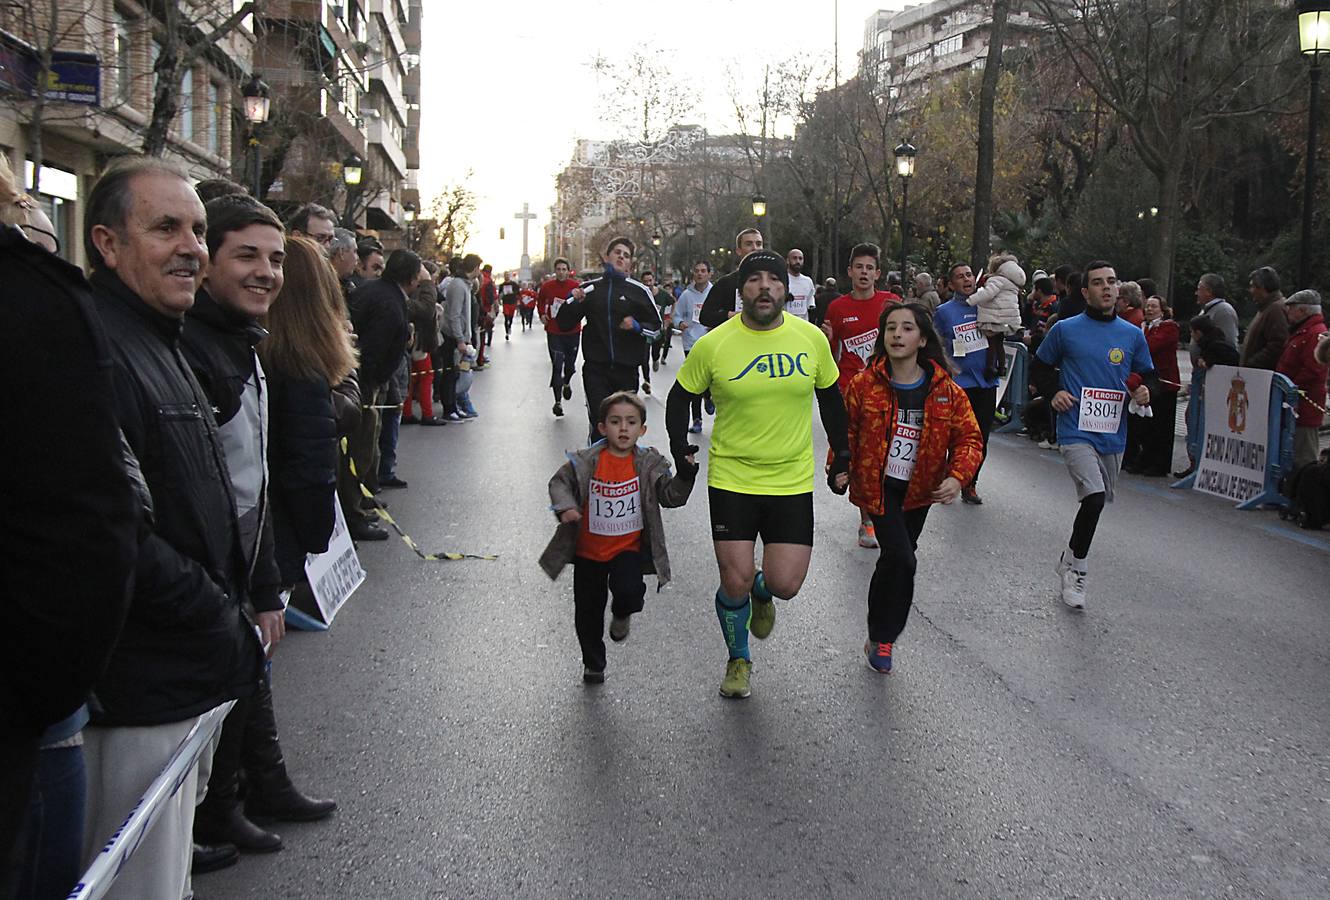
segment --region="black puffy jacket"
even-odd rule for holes
[[[270,434],[269,453],[269,496],[276,541],[276,557],[283,584],[290,585],[302,579],[306,554],[326,551],[334,527],[338,455],[338,429],[331,389],[325,380],[291,378],[271,369],[268,373]]]
[[[165,724],[198,715],[225,701],[252,694],[262,673],[263,653],[254,627],[242,604],[246,575],[230,482],[210,405],[179,349],[181,320],[164,316],[148,306],[111,272],[97,271],[92,279],[112,356],[117,417],[153,497],[155,516],[152,528],[140,544],[134,593],[125,625],[105,672],[94,686],[93,720],[102,724],[128,726]]]
[[[408,328],[406,296],[399,286],[384,278],[378,278],[364,283],[352,293],[352,323],[358,339],[360,358],[359,378],[363,398],[386,385],[394,375],[405,353]]]

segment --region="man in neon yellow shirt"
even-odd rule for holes
[[[789,600],[798,592],[807,574],[813,542],[813,491],[816,467],[813,453],[811,398],[816,394],[823,425],[835,455],[827,479],[834,492],[844,493],[848,481],[849,459],[845,407],[836,385],[839,372],[826,338],[817,327],[782,311],[788,292],[788,272],[783,257],[765,250],[748,253],[738,271],[742,311],[697,340],[678,375],[668,399],[666,417],[672,452],[681,471],[692,465],[698,447],[687,444],[689,403],[709,389],[717,410],[708,460],[708,490],[713,539],[722,584],[716,594],[716,610],[730,655],[720,693],[731,698],[749,697],[751,665],[747,634],[767,638],[775,624],[774,596]],[[753,558],[758,535],[764,544],[762,569],[755,569]]]

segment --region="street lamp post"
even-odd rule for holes
[[[345,227],[354,230],[355,224],[352,215],[354,196],[358,190],[363,178],[363,160],[355,153],[343,160],[342,169],[342,175],[347,194],[346,212],[344,216]]]
[[[906,285],[907,272],[909,223],[908,216],[908,186],[915,167],[916,148],[906,140],[897,146],[893,152],[896,159],[897,171],[902,183],[901,226],[901,243],[900,270],[902,290]]]
[[[661,270],[661,252],[662,236],[657,230],[651,234],[650,240],[655,258],[655,264],[657,280],[659,282],[663,280],[663,274]]]
[[[406,226],[406,237],[407,249],[414,250],[413,241],[413,224],[416,219],[417,213],[417,209],[414,202],[408,201],[403,206],[404,211],[403,216]]]
[[[1313,212],[1314,208],[1318,105],[1321,54],[1330,52],[1330,0],[1297,0],[1300,51],[1309,58],[1309,92],[1308,129],[1304,173],[1303,217],[1300,254],[1299,287],[1309,287],[1311,265]]]
[[[252,150],[252,195],[257,199],[261,199],[261,146],[258,136],[258,128],[268,120],[270,109],[270,91],[258,73],[253,73],[249,81],[244,84],[241,91],[244,103],[244,116],[249,125],[249,137],[248,142]]]
[[[692,255],[692,239],[696,233],[696,225],[690,222],[685,225],[685,233],[687,240],[686,245],[687,257],[687,264],[690,270],[693,264]]]

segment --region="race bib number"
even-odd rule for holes
[[[922,432],[921,427],[898,422],[891,444],[885,473],[891,478],[907,482],[911,478],[917,457],[918,447]]]
[[[858,356],[865,366],[872,354],[873,348],[878,336],[878,329],[874,328],[856,336],[845,338],[842,342],[844,350]]]
[[[1087,433],[1116,434],[1119,430],[1126,398],[1126,391],[1092,388],[1082,388],[1078,422],[1078,429]]]
[[[593,478],[590,483],[588,503],[588,531],[592,534],[606,536],[620,536],[632,534],[642,529],[640,485],[639,479],[635,477],[628,482],[603,482]]]
[[[953,331],[953,356],[958,358],[982,349],[986,352],[988,344],[986,336],[979,331],[977,320],[956,325]]]
[[[807,319],[808,311],[808,301],[807,297],[800,297],[796,295],[790,295],[783,310],[804,319]]]

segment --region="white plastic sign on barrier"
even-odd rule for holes
[[[1269,437],[1269,402],[1273,372],[1266,370],[1219,366],[1208,369],[1204,380],[1205,432],[1193,487],[1198,491],[1239,502],[1248,500],[1264,491],[1267,462],[1270,456]]]
[[[331,624],[336,613],[366,578],[366,573],[360,563],[339,503],[335,503],[335,526],[327,551],[319,554],[309,554],[306,561],[305,570],[314,597],[325,624]]]

